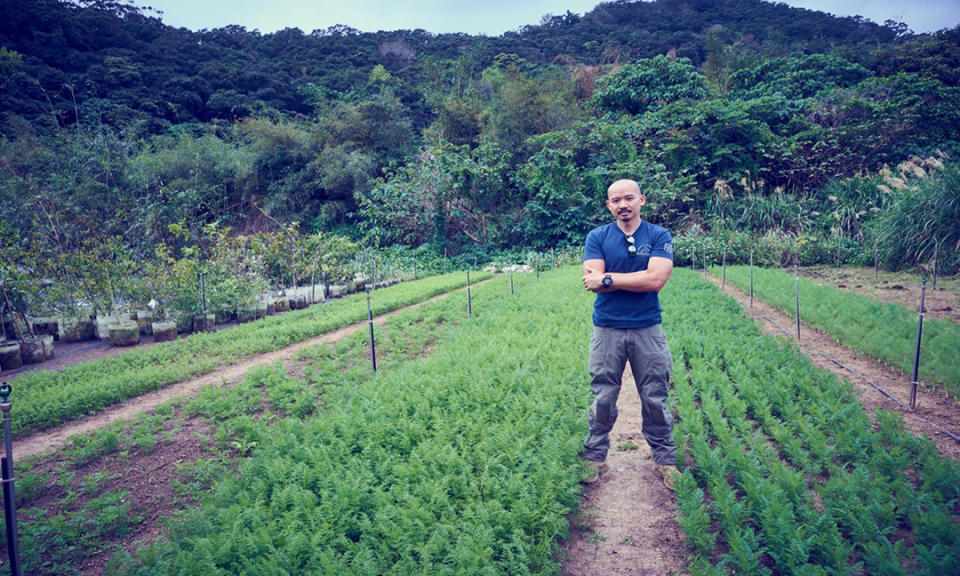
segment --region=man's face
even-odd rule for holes
[[[616,218],[622,221],[629,221],[638,216],[640,212],[640,208],[645,204],[645,196],[635,188],[620,188],[608,191],[607,207]]]

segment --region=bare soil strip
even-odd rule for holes
[[[579,511],[571,520],[571,534],[563,549],[566,559],[562,572],[563,576],[624,576],[686,574],[686,559],[690,553],[675,517],[675,499],[655,470],[650,451],[641,432],[642,421],[641,404],[629,366],[624,375],[618,403],[619,416],[611,435],[611,448],[603,470],[597,481],[587,486]]]

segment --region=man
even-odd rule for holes
[[[594,401],[589,413],[590,432],[581,455],[600,473],[610,445],[609,434],[617,418],[617,404],[625,362],[629,360],[642,404],[643,434],[651,449],[655,466],[669,489],[679,473],[676,468],[676,448],[673,438],[673,418],[666,403],[672,358],[661,324],[661,310],[658,294],[670,277],[673,267],[672,235],[665,229],[641,219],[640,210],[647,200],[634,180],[618,180],[608,188],[606,205],[615,218],[615,222],[594,229],[587,235],[583,265],[583,286],[596,294],[593,317],[594,327],[591,339],[589,368]]]

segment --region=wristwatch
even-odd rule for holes
[[[604,289],[608,288],[613,284],[613,280],[610,274],[605,274],[602,280],[602,285]]]

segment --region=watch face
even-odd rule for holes
[[[602,284],[604,288],[608,287],[613,283],[612,278],[608,275],[603,277]]]

